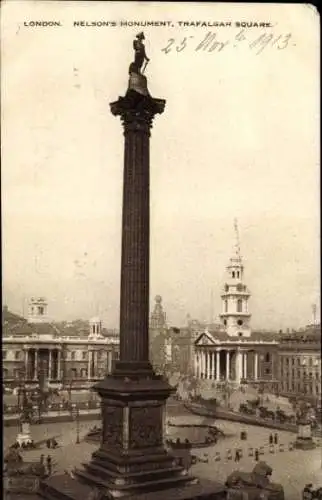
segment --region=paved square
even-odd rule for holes
[[[219,420],[215,421],[192,415],[167,417],[174,423],[180,424],[207,423],[217,425],[225,434],[225,438],[220,438],[216,444],[207,448],[197,449],[193,451],[196,456],[208,458],[208,463],[198,463],[191,468],[191,473],[202,478],[224,482],[228,475],[234,470],[250,471],[255,463],[254,457],[248,457],[248,448],[255,448],[264,447],[264,455],[260,455],[260,460],[266,461],[273,469],[272,481],[281,483],[284,487],[286,500],[300,500],[303,487],[306,483],[311,482],[316,486],[322,486],[322,451],[321,447],[309,451],[293,450],[288,452],[288,444],[294,441],[296,436],[287,432],[279,432],[279,442],[284,444],[284,452],[278,451],[278,445],[274,454],[269,453],[268,439],[270,433],[269,429],[257,427]],[[46,457],[49,453],[53,459],[53,473],[60,473],[78,466],[90,460],[91,456],[97,445],[82,441],[89,430],[95,425],[100,425],[100,420],[80,422],[80,444],[76,444],[76,426],[75,422],[36,425],[32,427],[32,435],[35,441],[44,441],[40,449],[23,452],[23,456],[28,460],[38,460],[42,452]],[[4,428],[4,446],[6,447],[13,443],[17,433],[17,427]],[[231,449],[234,457],[234,451],[236,447],[243,449],[243,457],[239,463],[227,459],[227,450]],[[57,450],[48,450],[45,445],[45,439],[55,436],[60,446]],[[240,431],[247,431],[247,441],[240,441]],[[216,453],[220,453],[221,461],[215,461]]]

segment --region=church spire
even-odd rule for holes
[[[242,260],[240,249],[240,242],[238,226],[238,221],[236,217],[234,220],[235,242],[235,252],[234,252],[237,259],[240,261]]]

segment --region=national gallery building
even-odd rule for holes
[[[69,384],[85,387],[90,386],[96,381],[112,370],[112,361],[118,358],[119,348],[118,333],[104,329],[99,318],[94,318],[88,322],[58,323],[49,322],[47,316],[47,301],[43,297],[30,299],[27,319],[12,313],[5,306],[2,320],[3,326],[2,349],[3,371],[3,382],[8,386],[16,386],[19,379],[30,385],[38,384],[40,373],[44,375],[51,386],[57,386]]]

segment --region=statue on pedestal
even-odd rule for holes
[[[142,95],[148,96],[149,94],[147,87],[147,79],[143,74],[148,63],[150,59],[147,56],[145,50],[145,46],[143,42],[145,39],[144,33],[142,32],[137,35],[135,40],[133,41],[134,55],[134,62],[131,63],[129,67],[129,73],[130,77],[129,84],[129,90],[133,90],[138,93]]]
[[[143,74],[149,60],[146,54],[145,50],[145,46],[143,42],[145,39],[144,33],[142,32],[137,35],[135,40],[133,42],[133,46],[135,54],[134,62],[131,63],[129,69],[129,73]],[[145,61],[143,69],[142,68]]]

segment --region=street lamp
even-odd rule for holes
[[[80,444],[80,427],[79,412],[79,408],[77,408],[76,411],[76,444]]]

